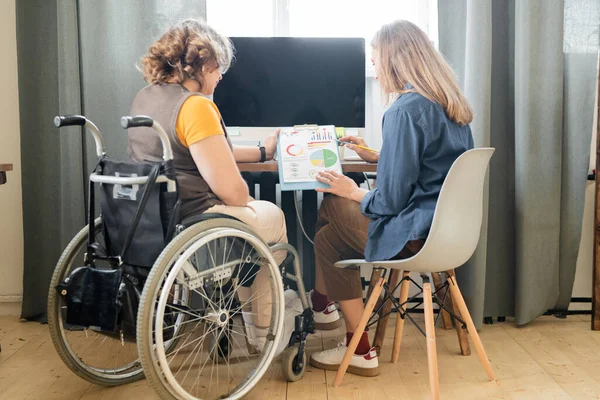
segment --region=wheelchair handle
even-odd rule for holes
[[[123,129],[126,129],[136,127],[151,127],[157,132],[162,144],[163,152],[163,160],[173,160],[173,153],[170,141],[167,134],[161,125],[148,116],[138,115],[140,116],[123,116],[121,119],[121,125]]]
[[[152,127],[154,122],[152,118],[147,116],[143,116],[123,116],[121,119],[121,126],[125,129],[132,127]]]
[[[97,126],[85,117],[80,115],[66,115],[64,116],[56,116],[54,119],[54,125],[58,128],[68,126],[85,126],[93,135],[96,147],[96,154],[99,158],[105,155],[105,154],[102,136]]]
[[[86,118],[80,115],[68,115],[64,116],[56,116],[54,119],[54,123],[55,127],[72,126],[74,125],[79,126],[84,126],[86,123]]]

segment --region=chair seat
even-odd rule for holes
[[[436,266],[435,264],[423,263],[418,254],[410,258],[398,260],[376,261],[367,261],[363,259],[352,259],[340,261],[334,264],[338,268],[349,268],[367,266],[375,266],[385,268],[404,270],[414,272],[430,273],[433,272],[443,272],[449,269],[444,266]]]

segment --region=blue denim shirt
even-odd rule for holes
[[[464,152],[474,146],[470,126],[460,126],[449,120],[441,106],[416,93],[406,93],[399,97],[384,114],[382,131],[383,141],[377,168],[377,187],[367,193],[361,202],[361,212],[372,220],[369,225],[369,235],[364,257],[369,261],[392,259],[402,250],[409,240],[426,239],[431,225],[437,200],[444,180],[453,162]]]

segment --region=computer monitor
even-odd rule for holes
[[[365,41],[360,38],[231,37],[236,50],[233,65],[223,77],[214,94],[214,100],[220,111],[226,125],[242,127],[275,127],[305,124],[327,124],[350,128],[365,128]]]

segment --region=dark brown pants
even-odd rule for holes
[[[328,299],[336,301],[363,298],[363,290],[360,278],[360,271],[355,269],[343,269],[335,267],[336,262],[347,259],[363,259],[368,237],[368,227],[370,219],[364,216],[360,210],[360,204],[351,200],[328,194],[322,202],[319,212],[314,243],[316,258],[316,268],[321,270],[327,292]],[[423,246],[424,240],[410,241],[400,253],[397,258],[407,258],[417,253]]]

